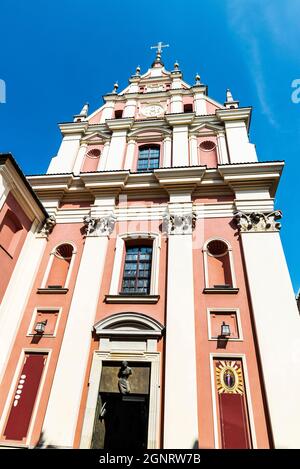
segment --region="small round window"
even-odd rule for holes
[[[86,156],[90,158],[99,158],[101,153],[102,152],[98,149],[93,149],[89,150]]]
[[[215,257],[219,257],[223,256],[227,253],[228,249],[228,247],[226,243],[220,240],[213,240],[208,243],[207,248],[209,254]]]
[[[73,252],[73,246],[69,244],[62,244],[57,247],[55,251],[55,255],[59,258],[67,260],[70,260],[72,256]]]
[[[201,141],[200,146],[199,144],[201,150],[206,151],[210,151],[214,150],[216,146],[214,142],[212,141],[207,140],[202,142]]]

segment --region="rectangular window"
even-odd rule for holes
[[[148,146],[146,147],[141,147],[139,151],[138,164],[137,171],[139,172],[143,172],[152,171],[155,169],[159,168],[160,152],[160,150],[158,146]]]
[[[149,294],[150,292],[151,273],[152,253],[152,246],[128,246],[126,249],[126,253],[123,277],[122,286],[122,293],[135,294]]]

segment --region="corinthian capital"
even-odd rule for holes
[[[111,213],[102,217],[96,218],[88,216],[84,217],[84,222],[86,229],[86,236],[109,236],[112,232],[116,223],[116,219],[115,214]]]
[[[240,232],[275,232],[280,230],[281,224],[276,221],[282,217],[282,211],[279,210],[266,214],[259,212],[253,212],[249,214],[245,214],[244,212],[236,212],[233,217],[236,219],[238,228],[239,228]]]
[[[53,214],[47,218],[45,220],[43,224],[38,233],[38,237],[43,237],[47,238],[50,233],[51,233],[53,229],[56,224],[56,220]]]
[[[163,231],[170,235],[180,234],[181,235],[188,234],[192,234],[192,231],[195,227],[197,215],[193,212],[181,213],[177,213],[171,214],[167,210],[163,216]]]

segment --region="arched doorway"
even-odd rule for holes
[[[163,326],[158,322],[143,314],[135,313],[119,313],[97,322],[94,327],[95,332],[100,338],[99,350],[94,353],[89,382],[89,389],[86,406],[80,448],[128,449],[159,448],[160,394],[160,354],[157,350],[157,342],[162,337]],[[132,371],[126,380],[131,388],[128,392],[121,393],[119,380],[125,365]]]

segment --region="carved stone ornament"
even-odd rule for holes
[[[52,215],[45,219],[44,223],[39,231],[38,235],[42,237],[48,237],[48,236],[52,231],[55,225],[56,225],[56,221],[54,215]]]
[[[94,218],[89,216],[85,216],[83,220],[86,228],[86,236],[109,236],[113,231],[116,221],[116,216],[111,213],[109,215],[97,218]]]
[[[192,234],[192,232],[195,227],[197,218],[195,212],[185,213],[171,214],[167,211],[163,216],[163,231],[169,235],[176,234],[184,235],[185,234]]]
[[[280,230],[281,224],[276,221],[282,217],[282,211],[279,210],[266,214],[259,212],[253,212],[249,214],[245,214],[244,212],[236,212],[233,217],[236,219],[238,228],[239,228],[240,232],[275,232]]]

